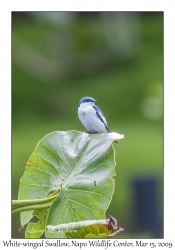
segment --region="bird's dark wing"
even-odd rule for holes
[[[101,110],[100,111],[100,107],[99,109],[96,105],[93,105],[94,111],[95,109],[96,114],[101,121],[103,124],[104,122],[105,128],[106,128],[109,133],[110,131],[107,125],[107,122]]]

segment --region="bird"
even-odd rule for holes
[[[87,133],[91,134],[102,133],[110,133],[110,131],[108,127],[107,122],[100,108],[95,105],[96,100],[94,98],[86,96],[86,97],[81,98],[81,99],[79,102],[78,111],[78,115],[79,119],[83,125],[88,131]]]

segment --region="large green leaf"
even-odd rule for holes
[[[115,161],[115,154],[112,142],[115,140],[124,138],[123,136],[116,133],[90,135],[90,134],[74,131],[56,131],[45,136],[37,145],[35,150],[29,159],[23,176],[21,179],[19,191],[19,200],[30,199],[39,199],[47,197],[48,194],[56,190],[60,190],[59,194],[52,204],[48,213],[47,218],[46,225],[56,225],[59,223],[65,223],[83,220],[105,218],[105,212],[109,205],[114,191]],[[21,212],[21,223],[26,224],[33,216],[31,211]],[[65,237],[64,232],[51,233],[46,230],[46,236],[52,238]]]

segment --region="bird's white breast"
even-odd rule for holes
[[[96,112],[93,107],[92,104],[88,103],[83,103],[79,106],[78,111],[78,116],[81,122],[84,126],[89,132],[94,133],[98,132],[105,133],[107,132],[105,127],[103,123],[101,122],[97,116]]]

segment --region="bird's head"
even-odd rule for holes
[[[79,106],[82,105],[93,105],[96,101],[94,98],[90,97],[83,97],[79,102]]]

